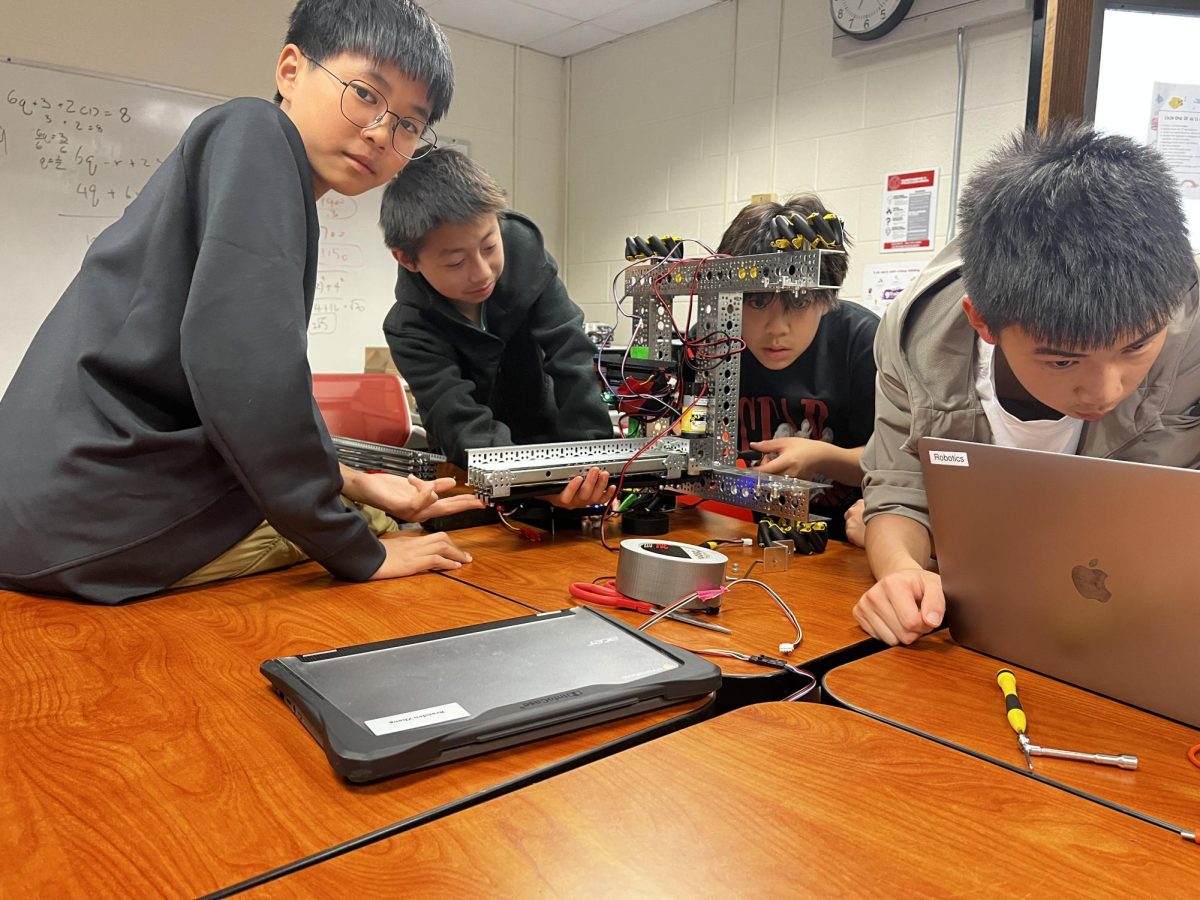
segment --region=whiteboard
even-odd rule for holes
[[[87,247],[103,229],[117,219],[198,114],[224,98],[0,58],[0,392],[6,389],[38,327],[78,271]],[[314,372],[362,372],[365,346],[383,346],[382,321],[392,302],[397,266],[384,246],[377,222],[383,187],[353,199],[330,192],[318,202],[321,234],[317,290],[310,327],[309,358]]]

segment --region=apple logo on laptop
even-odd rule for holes
[[[1071,574],[1072,581],[1077,591],[1082,597],[1104,603],[1108,602],[1111,597],[1110,591],[1106,588],[1105,583],[1108,576],[1106,572],[1096,567],[1099,559],[1091,559],[1087,566],[1077,565],[1073,567]]]

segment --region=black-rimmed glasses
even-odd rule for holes
[[[400,116],[389,109],[381,91],[358,78],[346,82],[315,59],[304,57],[326,72],[343,86],[339,107],[344,117],[358,128],[368,129],[376,127],[390,114],[396,121],[390,129],[392,148],[407,159],[414,160],[427,154],[436,147],[437,137],[433,128],[420,119]]]

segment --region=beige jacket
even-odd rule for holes
[[[965,291],[960,275],[961,259],[953,242],[934,258],[913,284],[884,315],[875,340],[877,375],[875,431],[863,454],[865,519],[884,512],[905,515],[930,527],[927,502],[917,450],[917,440],[924,435],[990,444],[993,437],[974,385],[977,362],[976,334],[960,307]],[[1200,298],[1195,284],[1172,322],[1161,354],[1139,389],[1103,420],[1085,423],[1080,454],[1190,468],[1200,468]]]

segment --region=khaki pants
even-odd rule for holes
[[[246,576],[286,567],[305,561],[309,558],[299,546],[283,537],[268,522],[264,521],[238,543],[209,563],[174,584],[170,588],[191,587],[216,581]],[[343,501],[359,510],[366,519],[372,531],[377,535],[398,530],[400,526],[388,514],[376,508],[352,502],[343,497]]]

